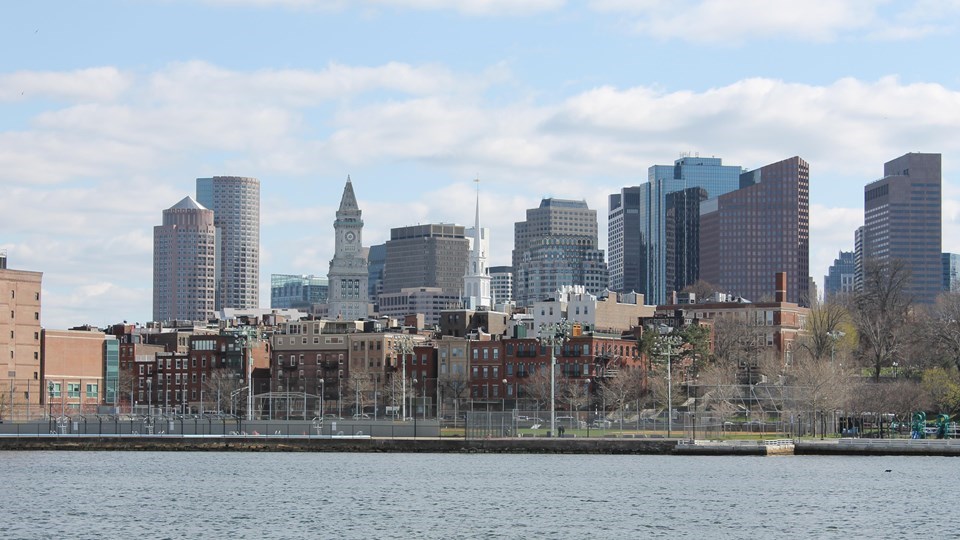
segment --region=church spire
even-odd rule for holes
[[[474,243],[474,259],[478,264],[481,257],[481,249],[480,245],[481,235],[479,211],[479,176],[474,181],[476,184],[476,201],[475,220]],[[484,273],[480,267],[475,268],[475,273]]]
[[[475,220],[473,235],[473,244],[468,265],[467,273],[464,277],[465,290],[463,295],[470,309],[488,309],[492,307],[491,281],[488,271],[484,240],[489,241],[489,231],[485,234],[480,225],[479,206],[479,177],[473,180],[477,184],[476,191]]]
[[[348,175],[341,200],[340,204],[339,211],[353,211],[359,209],[353,188],[350,176]]]

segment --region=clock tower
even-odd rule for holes
[[[328,273],[329,290],[328,297],[328,317],[332,319],[355,320],[368,316],[368,273],[367,262],[362,248],[361,237],[363,224],[350,177],[348,176],[334,224],[335,234],[335,251]]]

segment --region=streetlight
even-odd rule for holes
[[[148,410],[152,418],[153,413],[152,406],[152,379],[147,379],[146,381],[148,389]]]
[[[834,363],[835,351],[836,343],[845,336],[845,332],[837,330],[832,331],[826,333],[827,337],[831,338],[831,363]]]
[[[555,381],[556,347],[561,345],[567,341],[571,328],[570,324],[563,317],[560,321],[553,323],[545,323],[540,325],[538,340],[542,346],[546,346],[550,348],[550,377],[551,381],[550,394],[550,406],[551,424],[550,437],[556,437],[555,414]]]
[[[505,413],[505,401],[507,393],[508,383],[508,381],[505,377],[502,381],[502,382],[504,386],[502,396],[503,400],[502,409]]]
[[[324,410],[324,379],[320,378],[318,382],[320,386],[320,405],[319,410],[320,414],[319,415],[321,419],[324,417],[323,408]]]
[[[671,358],[672,348],[681,344],[683,339],[680,336],[670,335],[674,328],[664,325],[659,326],[660,340],[660,347],[666,346],[667,368],[667,395],[668,431],[668,438],[672,437],[672,371]]]
[[[393,349],[400,356],[400,360],[402,367],[402,417],[405,421],[407,417],[406,412],[406,359],[407,355],[411,354],[413,349],[413,342],[411,337],[407,335],[402,335],[395,338]]]
[[[52,412],[54,384],[52,381],[48,381],[49,405],[49,410],[48,417],[52,418]]]

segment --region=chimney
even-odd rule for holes
[[[775,301],[779,303],[783,303],[787,301],[787,276],[786,272],[777,272],[775,275]]]
[[[6,269],[7,267],[7,254],[6,250],[2,249],[0,249],[0,269]]]

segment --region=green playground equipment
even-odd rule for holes
[[[948,438],[948,429],[950,422],[950,416],[946,414],[941,414],[937,416],[936,423],[936,439],[944,439]]]
[[[913,414],[911,428],[911,439],[924,439],[925,437],[926,416],[925,412],[919,411]]]

